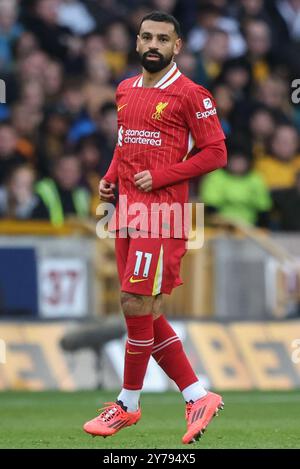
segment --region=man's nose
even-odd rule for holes
[[[149,47],[150,49],[154,49],[158,50],[158,47],[159,43],[158,38],[153,37],[151,40],[150,45],[149,43]]]

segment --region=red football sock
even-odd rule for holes
[[[169,377],[175,382],[180,390],[181,391],[199,380],[198,379],[192,368],[183,348],[182,343],[171,326],[163,315],[156,319],[153,324],[154,332],[154,343],[152,352],[152,356]]]
[[[127,326],[128,338],[125,349],[124,388],[130,390],[140,390],[143,386],[144,377],[146,373],[148,363],[151,356],[154,339],[153,328],[153,318],[152,313],[148,315],[140,316],[125,316]]]

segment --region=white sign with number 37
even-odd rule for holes
[[[39,270],[39,298],[40,312],[41,316],[48,318],[61,317],[83,317],[87,312],[88,305],[87,296],[87,268],[86,263],[79,259],[61,258],[47,258],[40,261]]]

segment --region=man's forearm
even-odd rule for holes
[[[152,176],[152,190],[175,184],[191,178],[203,175],[217,169],[225,166],[227,162],[227,152],[225,142],[222,140],[206,147],[187,160],[176,164],[170,167],[159,170],[150,171]]]
[[[115,184],[117,182],[118,178],[118,169],[119,161],[118,148],[117,146],[114,152],[113,158],[110,165],[108,170],[106,173],[103,177],[103,179],[107,180],[107,181]]]

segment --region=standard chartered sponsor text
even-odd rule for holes
[[[123,142],[127,144],[138,144],[156,146],[161,146],[162,144],[161,134],[160,131],[151,131],[143,129],[144,130],[132,129],[127,129],[124,134],[123,138]]]

